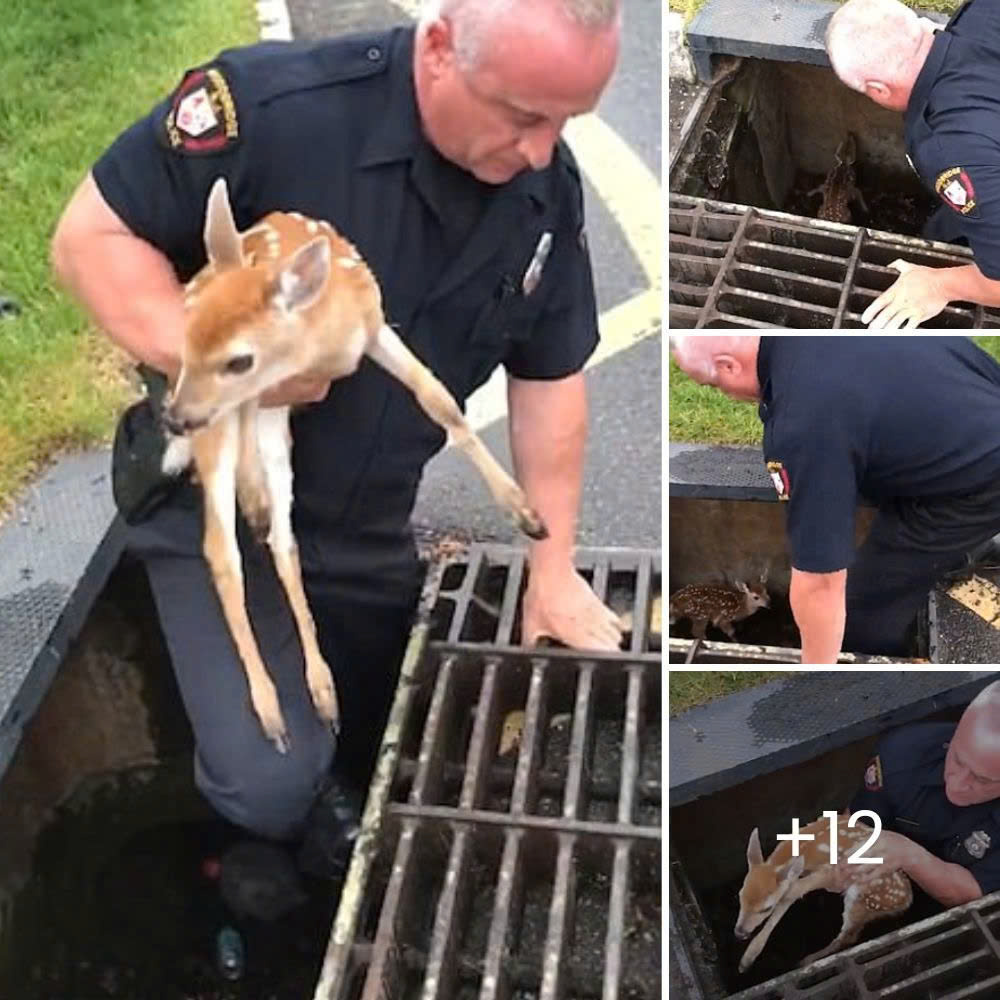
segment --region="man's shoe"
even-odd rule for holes
[[[314,804],[306,822],[305,830],[298,855],[299,870],[308,875],[329,880],[342,879],[346,874],[354,844],[360,829],[360,818],[364,797],[354,789],[341,785],[331,776]]]

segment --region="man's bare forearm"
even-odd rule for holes
[[[508,379],[508,396],[511,447],[515,473],[531,502],[544,519],[549,532],[548,540],[532,543],[531,562],[536,572],[550,566],[554,568],[572,561],[577,518],[580,503],[587,424],[586,395],[583,374],[553,381]]]
[[[842,581],[846,579],[846,574],[802,574],[793,570],[789,596],[793,614],[801,636],[803,663],[835,663],[841,648],[846,620],[845,593]],[[838,578],[829,582],[822,579],[828,576]]]
[[[901,867],[911,879],[945,907],[956,906],[980,898],[983,892],[976,879],[965,867],[939,859],[917,843],[902,837],[905,845],[901,851]]]
[[[168,260],[153,246],[130,233],[106,205],[90,177],[77,192],[62,219],[52,242],[52,263],[56,276],[114,342],[134,357],[173,377],[178,370],[184,325],[183,291]]]
[[[989,279],[983,274],[974,263],[957,267],[939,269],[941,290],[950,301],[966,301],[987,306],[1000,306],[1000,280]]]

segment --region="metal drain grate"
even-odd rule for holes
[[[598,594],[610,600],[616,588],[629,600],[636,622],[629,652],[587,655],[560,648],[523,649],[510,645],[525,568],[522,554],[506,548],[474,546],[467,560],[443,569],[433,628],[424,621],[414,631],[316,998],[327,1000],[409,997],[497,1000],[504,998],[657,998],[661,997],[661,799],[660,654],[650,647],[648,624],[660,577],[658,555],[620,550],[582,554],[577,566],[591,575]],[[479,630],[477,600],[497,609],[488,641],[460,637]]]
[[[691,196],[671,194],[669,230],[669,323],[672,328],[751,328],[864,329],[860,315],[899,275],[887,266],[898,257],[929,266],[969,264],[972,254],[960,247]],[[1000,310],[953,303],[932,321],[935,328],[976,329],[1000,328]]]
[[[894,1000],[969,1000],[1000,996],[1000,893],[992,895],[904,928],[797,971],[731,996],[730,1000],[878,1000],[890,997]]]

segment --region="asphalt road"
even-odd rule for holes
[[[590,407],[590,431],[579,533],[581,546],[661,547],[661,378],[660,337],[649,337],[611,357],[587,372]],[[657,178],[660,174],[661,136],[661,37],[659,0],[625,0],[625,27],[619,68],[596,113],[621,136]],[[415,524],[421,537],[457,536],[464,539],[514,541],[514,533],[503,515],[496,510],[476,471],[460,456],[447,451],[429,463],[415,509]],[[601,313],[647,289],[648,282],[618,222],[588,183],[585,189],[588,234]],[[347,31],[406,23],[405,11],[384,0],[332,3],[327,0],[288,0],[293,35],[297,38],[317,38]],[[483,439],[509,467],[506,420],[496,421],[482,430]],[[661,212],[659,201],[649,205],[649,213]]]

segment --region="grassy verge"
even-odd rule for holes
[[[785,675],[789,671],[690,671],[670,670],[668,676],[669,712],[672,717],[690,708],[747,688],[755,686]]]
[[[3,206],[4,252],[0,257],[0,294],[13,298],[22,307],[19,316],[0,320],[0,510],[7,506],[17,490],[45,460],[61,449],[90,445],[107,439],[132,389],[123,374],[126,364],[54,285],[49,272],[49,243],[61,210],[92,163],[120,131],[144,114],[178,82],[184,70],[214,55],[220,48],[254,41],[258,30],[252,0],[219,0],[208,4],[195,0],[10,0],[4,8],[0,45],[3,86],[0,90],[0,190]]]
[[[716,389],[697,385],[681,371],[671,359],[669,366],[669,440],[676,442],[694,442],[720,444],[755,445],[761,442],[762,430],[755,405],[731,400]],[[978,336],[973,338],[976,343],[995,358],[1000,361],[1000,337]]]

